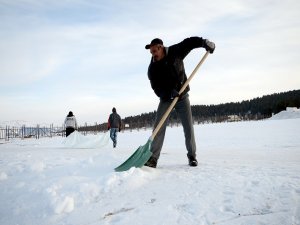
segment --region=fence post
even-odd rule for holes
[[[4,140],[9,141],[9,126],[6,126],[6,139]]]
[[[52,139],[52,136],[53,124],[50,124],[50,136]]]
[[[22,140],[23,138],[24,140],[25,132],[25,125],[23,125],[21,129]]]
[[[36,132],[37,132],[36,135],[36,139],[39,139],[39,125],[37,123],[37,127]]]

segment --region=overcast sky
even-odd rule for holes
[[[0,0],[0,121],[20,120],[33,123],[48,124],[52,123],[60,125],[69,111],[73,111],[78,121],[82,125],[86,122],[90,124],[106,122],[113,106],[123,118],[156,110],[159,101],[151,88],[147,75],[147,70],[151,54],[143,47],[154,38],[160,37],[166,46],[175,44],[190,36],[199,36],[216,42],[216,50],[204,63],[191,83],[190,99],[192,105],[207,104],[215,104],[248,100],[265,95],[293,90],[300,88],[300,0],[227,0],[204,1],[154,0],[149,1],[137,0],[112,0],[108,1],[86,0]],[[205,52],[203,47],[192,51],[185,59],[186,74],[190,74]]]

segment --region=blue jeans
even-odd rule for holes
[[[117,142],[117,136],[118,128],[110,128],[110,137],[113,142],[114,148],[116,146]]]
[[[194,134],[193,122],[190,104],[190,103],[188,95],[187,93],[183,98],[176,103],[175,107],[174,107],[180,118],[183,127],[185,138],[185,143],[187,151],[188,156],[196,157],[196,146]],[[159,158],[160,154],[162,148],[166,130],[167,122],[169,118],[170,117],[168,117],[155,137],[152,143],[151,150],[153,154],[152,156],[157,159]],[[160,101],[157,111],[155,124],[154,129],[158,124],[171,103],[171,101]]]

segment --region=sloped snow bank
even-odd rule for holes
[[[109,141],[109,132],[105,132],[103,135],[102,133],[95,135],[89,135],[85,136],[78,132],[79,131],[75,131],[69,135],[62,143],[63,143],[64,147],[69,148],[101,148],[107,145]]]
[[[290,119],[295,119],[300,118],[300,109],[293,107],[287,107],[287,109],[278,113],[274,115],[269,119],[273,120]]]

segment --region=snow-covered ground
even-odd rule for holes
[[[0,225],[31,225],[35,224],[72,225],[89,225],[110,224],[131,225],[135,224],[148,225],[181,225],[222,224],[235,225],[239,224],[300,225],[300,119],[295,119],[273,120],[196,125],[195,129],[199,166],[194,168],[188,167],[182,127],[168,128],[162,153],[157,169],[147,168],[133,168],[125,172],[114,172],[114,168],[123,162],[141,145],[146,143],[151,134],[151,130],[127,131],[119,134],[117,148],[113,149],[110,140],[107,146],[108,134],[84,137],[75,134],[68,140],[62,137],[20,140],[16,139],[0,145]]]

